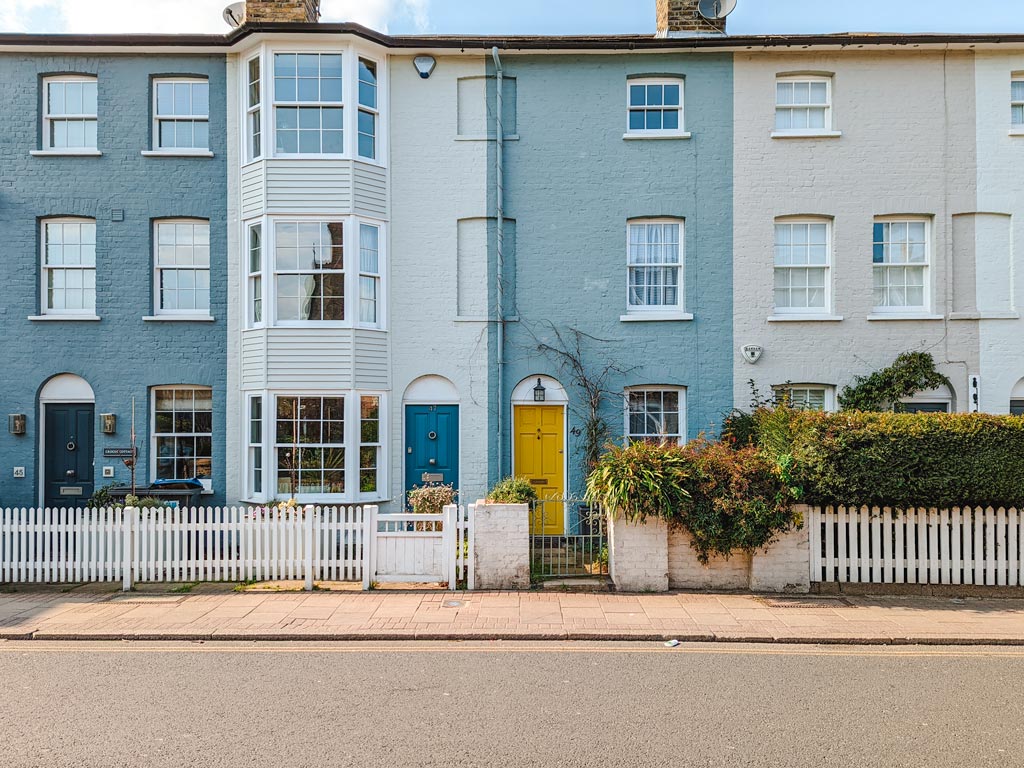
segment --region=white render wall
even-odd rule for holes
[[[473,306],[487,312],[487,216],[488,142],[485,136],[459,138],[460,82],[464,96],[463,117],[487,115],[483,88],[479,89],[479,99],[464,98],[475,90],[467,87],[486,75],[483,55],[438,57],[436,69],[428,80],[420,79],[410,56],[391,58],[391,206],[390,319],[393,386],[391,476],[393,504],[401,503],[404,490],[404,394],[411,383],[423,376],[441,376],[452,382],[458,392],[460,411],[460,490],[462,500],[483,498],[487,490],[489,418],[488,409],[488,322],[479,311],[459,317],[459,294],[483,297]],[[477,267],[471,273],[459,274],[460,255],[465,265]],[[460,247],[460,229],[466,234]]]
[[[953,216],[976,211],[975,176],[974,63],[970,53],[909,53],[814,52],[737,54],[735,58],[734,237],[735,403],[746,408],[750,401],[749,380],[754,379],[762,395],[787,382],[832,385],[837,393],[855,378],[887,365],[901,352],[930,351],[955,388],[955,410],[967,410],[967,375],[979,372],[977,321],[953,319]],[[941,319],[868,321],[872,308],[872,227],[876,216],[893,214],[933,215],[931,273],[933,313]],[[773,313],[774,219],[790,215],[833,216],[832,313],[842,321],[768,322]],[[773,139],[776,74],[801,72],[833,73],[833,128],[842,132],[841,138]],[[754,366],[745,361],[738,350],[749,343],[763,346],[763,358]],[[957,252],[974,252],[973,243]]]
[[[1020,247],[1014,245],[1024,242],[1024,135],[1010,136],[1010,85],[1012,74],[1024,72],[1024,54],[1024,50],[1014,53],[982,52],[976,53],[977,165],[978,210],[988,213],[990,221],[1003,223],[992,235],[984,250],[979,248],[977,290],[979,306],[981,372],[980,395],[983,410],[995,413],[1008,413],[1012,390],[1024,376],[1024,323],[1019,314],[1024,288],[1024,272],[1020,260]],[[999,303],[985,297],[997,297]]]

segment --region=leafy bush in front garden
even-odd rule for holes
[[[649,517],[661,519],[688,532],[699,559],[705,563],[713,556],[729,557],[736,550],[752,551],[768,545],[777,536],[803,523],[793,508],[794,494],[787,484],[782,469],[754,446],[735,448],[728,443],[699,440],[684,446],[637,441],[625,447],[611,446],[588,479],[588,499],[631,521],[640,522]]]
[[[495,484],[487,495],[487,502],[499,504],[521,504],[535,502],[538,497],[535,489],[525,477],[506,477]]]
[[[1024,417],[972,414],[822,413],[790,411],[787,417],[793,439],[788,450],[794,460],[794,474],[805,490],[808,503],[938,507],[963,506],[1024,506]]]
[[[442,514],[445,507],[454,504],[457,493],[453,485],[434,484],[423,486],[415,486],[408,492],[408,502],[414,514]]]

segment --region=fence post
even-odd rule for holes
[[[364,506],[364,510],[362,535],[363,543],[363,561],[362,565],[363,575],[363,590],[368,591],[371,587],[374,575],[375,561],[374,553],[376,541],[378,506]]]
[[[448,589],[452,591],[457,590],[457,561],[456,544],[458,539],[457,532],[457,515],[458,507],[454,505],[444,506],[444,511],[442,548],[446,559],[446,572],[448,576]]]
[[[134,545],[134,532],[138,526],[138,519],[141,510],[137,507],[125,507],[123,511],[122,528],[122,591],[127,592],[131,590],[133,585]]]
[[[311,504],[304,507],[304,518],[303,522],[304,532],[304,553],[305,587],[305,591],[312,591],[314,587],[314,569],[313,546],[314,521],[315,509]]]

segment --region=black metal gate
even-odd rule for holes
[[[608,550],[606,534],[606,517],[601,507],[578,499],[544,499],[531,504],[531,576],[534,581],[567,578],[601,578],[608,576]]]

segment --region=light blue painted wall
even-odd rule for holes
[[[127,446],[131,397],[136,397],[140,454],[138,481],[149,480],[149,388],[156,385],[191,384],[214,388],[214,496],[203,499],[211,503],[223,502],[226,436],[224,432],[226,316],[226,194],[225,60],[223,56],[57,56],[13,54],[0,57],[0,264],[0,414],[28,413],[28,435],[18,438],[0,430],[0,506],[36,504],[41,460],[37,457],[38,391],[51,376],[69,371],[86,379],[96,392],[96,412],[118,414],[118,435],[108,438],[96,432],[96,486],[111,482],[100,477],[103,463],[116,466],[116,482],[128,482],[128,472],[119,460],[101,459],[103,447]],[[211,230],[211,311],[216,323],[145,323],[142,318],[153,313],[151,219],[165,217],[208,218]],[[53,215],[93,216],[97,222],[97,312],[100,323],[31,322],[26,318],[40,312],[39,218]],[[151,75],[203,75],[210,79],[212,159],[143,158],[140,152],[150,148]],[[32,157],[29,152],[39,148],[41,76],[68,72],[98,74],[99,110],[98,142],[102,158]],[[26,479],[13,479],[14,466],[26,466]],[[111,221],[111,209],[124,209],[124,221]]]
[[[612,375],[605,384],[612,394],[630,386],[657,384],[687,386],[688,438],[716,428],[733,403],[732,260],[733,79],[731,55],[587,55],[517,56],[507,54],[502,58],[506,74],[517,78],[517,140],[506,142],[506,217],[515,220],[516,244],[514,266],[516,306],[507,308],[506,315],[518,315],[520,321],[507,324],[505,391],[499,394],[507,427],[501,445],[501,474],[510,471],[511,422],[510,403],[512,388],[527,376],[547,373],[567,386],[575,408],[579,406],[579,390],[551,356],[537,352],[538,343],[552,343],[551,325],[563,331],[573,327],[593,337],[584,348],[589,367],[599,369],[612,362],[627,373]],[[690,322],[622,323],[619,318],[626,312],[626,228],[629,217],[677,216],[685,218],[685,303],[696,319]],[[626,126],[627,76],[672,74],[685,77],[685,123],[693,138],[673,141],[623,141]],[[621,439],[625,427],[622,400],[614,394],[607,398],[605,410],[614,438]],[[576,437],[570,437],[570,491],[580,494],[583,483]],[[579,417],[571,413],[570,429],[581,425]]]

